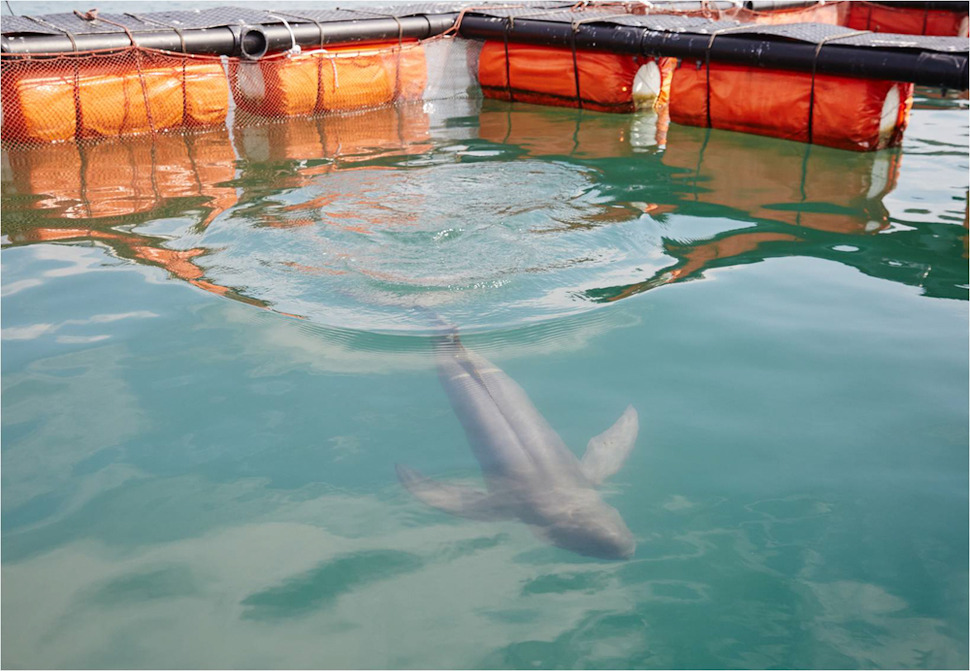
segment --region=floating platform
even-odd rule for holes
[[[967,5],[962,3],[807,2],[800,0],[758,2],[574,3],[539,2],[481,7],[465,3],[430,3],[360,8],[269,12],[241,6],[195,11],[111,14],[83,13],[4,17],[0,42],[5,141],[30,142],[84,139],[223,123],[231,105],[258,118],[343,112],[434,96],[428,91],[450,77],[461,81],[450,90],[461,91],[468,76],[489,97],[613,112],[668,108],[674,122],[740,130],[858,150],[873,150],[898,143],[905,127],[914,84],[958,90],[968,89]],[[460,52],[432,46],[458,39],[477,45]],[[874,32],[887,27],[921,34]]]

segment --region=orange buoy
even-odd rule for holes
[[[14,60],[4,63],[2,86],[3,120],[3,139],[16,142],[46,142],[82,138],[112,137],[158,131],[185,125],[195,126],[222,123],[228,114],[228,86],[220,60],[211,58],[178,56],[132,49],[121,53],[104,54],[94,53],[65,56],[55,59],[34,59]]]
[[[608,112],[631,112],[638,108],[651,107],[669,86],[669,75],[654,58],[590,50],[574,50],[567,48],[489,41],[484,44],[479,59],[479,81],[485,97],[547,105],[575,107]]]
[[[260,116],[296,116],[376,107],[398,100],[416,100],[422,97],[427,80],[424,46],[418,42],[392,43],[332,47],[294,54],[281,54],[252,62],[230,61],[230,77],[234,99],[240,108]]]
[[[857,151],[871,151],[898,144],[907,123],[912,100],[913,84],[825,75],[804,73],[712,63],[708,71],[703,63],[684,61],[674,72],[671,88],[670,119],[677,123],[738,131],[824,145]]]

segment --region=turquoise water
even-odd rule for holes
[[[536,668],[967,668],[968,435],[967,104],[922,91],[901,151],[862,155],[764,138],[673,126],[661,148],[650,120],[468,100],[333,118],[85,146],[3,151],[2,662],[5,667]],[[515,379],[577,456],[632,403],[640,415],[640,434],[627,462],[602,490],[638,541],[629,561],[598,561],[546,544],[519,521],[471,521],[432,510],[408,495],[394,475],[399,462],[435,478],[479,483],[482,474],[433,367],[428,310],[459,326],[465,343]]]

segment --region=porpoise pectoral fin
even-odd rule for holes
[[[416,498],[429,506],[451,514],[477,520],[491,520],[504,519],[509,516],[502,513],[492,496],[488,492],[464,485],[445,484],[429,479],[412,468],[397,464],[396,469],[398,477],[403,486]]]
[[[592,484],[599,485],[619,470],[635,443],[639,428],[637,412],[631,404],[610,428],[590,440],[580,464],[583,474]]]

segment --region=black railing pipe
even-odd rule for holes
[[[461,19],[460,32],[463,37],[504,41],[507,29],[509,41],[552,46],[598,49],[621,53],[667,56],[704,62],[710,49],[710,61],[781,69],[875,79],[912,82],[921,85],[959,90],[968,89],[968,52],[946,53],[916,48],[855,47],[829,42],[820,48],[815,43],[772,39],[755,34],[728,33],[717,36],[711,45],[711,35],[652,30],[632,26],[583,23],[574,28],[571,24],[531,19],[515,19],[510,30],[508,19],[470,14]]]
[[[149,48],[180,52],[185,53],[252,57],[261,53],[271,53],[291,48],[294,37],[298,46],[305,47],[397,39],[399,37],[423,39],[442,33],[453,25],[458,14],[435,14],[404,17],[365,19],[315,24],[296,20],[289,21],[289,29],[283,23],[254,26],[234,25],[211,28],[182,30],[181,38],[176,31],[163,28],[149,32],[132,32],[137,45]],[[3,35],[0,39],[0,51],[5,54],[38,54],[96,50],[107,50],[127,47],[132,43],[124,32],[73,34],[74,43],[67,34],[43,34]]]

